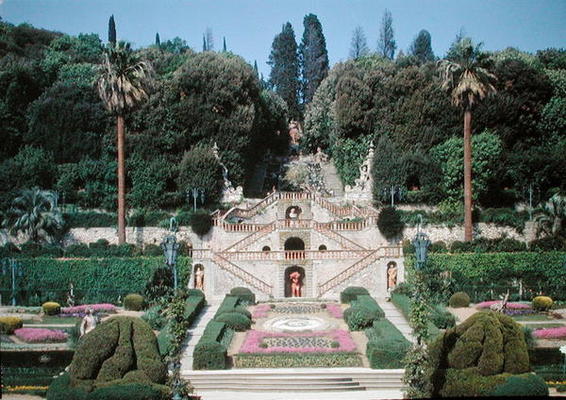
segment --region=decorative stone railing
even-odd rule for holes
[[[350,250],[366,250],[364,247],[345,237],[332,230],[328,229],[325,224],[315,223],[314,222],[313,227],[316,231],[337,242],[343,247]]]
[[[276,225],[274,222],[269,224],[265,225],[259,230],[226,248],[224,251],[237,251],[242,249],[248,246],[258,240],[262,237],[274,231]]]
[[[294,250],[290,251],[247,251],[225,252],[219,253],[225,258],[232,261],[268,261],[291,260],[313,260],[336,259],[355,259],[366,256],[372,252],[369,250]]]
[[[246,283],[271,296],[273,287],[262,280],[249,273],[231,262],[223,257],[216,253],[213,253],[212,259],[218,266],[227,271],[231,273]]]

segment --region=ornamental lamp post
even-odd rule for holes
[[[428,319],[427,288],[424,279],[423,272],[427,259],[428,248],[431,242],[426,234],[419,229],[422,223],[422,215],[418,214],[420,222],[417,226],[417,232],[412,242],[415,249],[416,262],[415,262],[414,285],[414,291],[413,304],[411,308],[411,313],[410,320],[414,324],[413,328],[419,347],[423,341],[427,339],[429,334],[427,324],[423,321]]]
[[[422,270],[426,263],[428,252],[428,248],[431,243],[428,237],[425,233],[420,230],[420,228],[423,222],[422,214],[418,214],[419,220],[420,220],[417,226],[417,232],[415,236],[412,241],[412,243],[415,249],[416,259],[416,270]]]
[[[176,293],[178,285],[176,265],[178,253],[180,246],[176,239],[174,226],[175,226],[173,217],[170,222],[171,234],[167,235],[164,239],[165,240],[161,243],[161,247],[164,253],[165,261],[166,265],[170,267],[173,273],[174,286],[174,290]]]
[[[23,268],[21,264],[14,259],[5,259],[2,265],[2,274],[5,275],[11,272],[11,285],[12,283],[11,300],[12,306],[16,306],[16,299],[18,290],[17,287],[17,282],[18,278],[22,278],[24,274]]]
[[[193,188],[189,188],[186,190],[187,196],[187,200],[189,203],[192,196],[193,200],[193,211],[196,211],[197,204],[197,200],[198,200],[200,196],[200,203],[204,205],[205,195],[205,189],[199,187],[195,187]]]

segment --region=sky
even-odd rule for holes
[[[273,38],[280,32],[283,24],[288,21],[292,24],[299,44],[303,31],[303,17],[310,13],[317,15],[322,25],[331,64],[347,59],[353,30],[358,26],[363,27],[370,49],[375,50],[384,9],[391,11],[398,50],[406,51],[419,31],[424,28],[431,33],[433,50],[437,56],[443,56],[461,28],[475,41],[484,43],[484,50],[499,50],[511,46],[530,52],[551,47],[566,47],[566,0],[0,0],[0,15],[3,20],[14,24],[29,23],[37,27],[75,35],[82,33],[98,33],[103,40],[107,40],[108,18],[114,14],[118,39],[130,41],[136,48],[153,44],[158,31],[162,42],[177,36],[187,41],[188,45],[199,52],[202,48],[202,36],[208,27],[212,29],[216,51],[222,49],[222,38],[226,38],[228,50],[240,55],[252,64],[257,59],[259,69],[267,79],[270,68],[267,64]]]

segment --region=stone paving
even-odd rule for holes
[[[192,328],[188,330],[188,340],[187,342],[181,358],[181,370],[193,370],[193,352],[196,345],[200,339],[208,322],[213,318],[219,307],[220,303],[210,304],[205,306],[202,312],[195,322]]]

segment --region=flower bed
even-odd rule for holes
[[[21,328],[14,331],[14,335],[19,339],[28,343],[44,343],[63,342],[67,342],[68,334],[61,330],[56,330],[41,328]]]
[[[116,312],[116,306],[112,304],[106,303],[99,304],[88,304],[71,307],[65,307],[61,309],[61,317],[84,317],[86,314],[86,310],[90,308],[95,312],[101,312],[112,313]]]
[[[346,367],[362,367],[363,365],[359,354],[352,352],[336,352],[334,353],[281,353],[265,354],[249,353],[237,354],[233,356],[234,363],[234,367],[239,368],[298,368],[305,367],[316,368],[323,367],[327,368]]]
[[[562,326],[564,327],[551,328],[541,329],[536,330],[533,332],[533,336],[539,339],[566,339],[566,326]]]
[[[532,308],[531,304],[522,303],[518,303],[508,302],[506,305],[507,309],[518,310],[528,310],[532,309]],[[488,309],[492,306],[501,304],[501,301],[485,301],[475,305],[476,308],[481,309]]]
[[[337,319],[342,319],[343,317],[343,310],[340,305],[331,303],[326,305],[326,309],[331,316]]]
[[[323,331],[308,333],[286,333],[268,332],[252,330],[247,333],[245,340],[240,349],[240,353],[258,353],[262,354],[281,353],[317,353],[340,352],[351,352],[356,350],[356,346],[349,332],[344,330]]]
[[[268,314],[268,313],[271,309],[271,306],[268,304],[262,304],[255,306],[255,307],[252,314],[252,319],[257,320],[257,319],[266,318]]]

